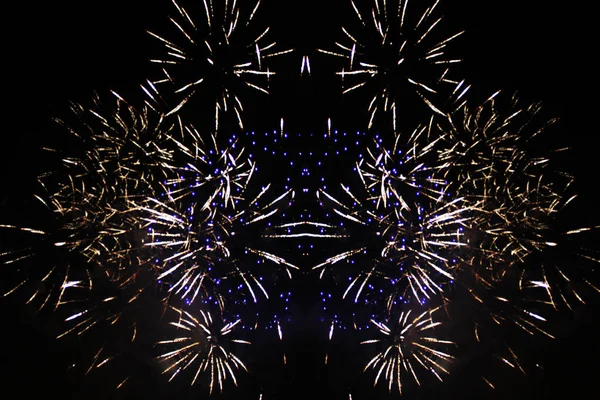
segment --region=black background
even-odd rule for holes
[[[0,143],[1,170],[0,206],[12,205],[30,194],[32,176],[44,166],[36,165],[38,149],[48,138],[52,117],[65,114],[68,100],[87,101],[94,90],[103,91],[113,89],[121,93],[136,93],[139,85],[154,71],[147,58],[156,54],[156,44],[145,30],[160,30],[173,6],[167,0],[150,5],[141,0],[119,1],[114,0],[81,2],[63,0],[52,2],[15,2],[3,6],[3,70],[2,74],[3,120]],[[563,166],[577,177],[576,189],[581,194],[576,217],[588,225],[598,224],[597,200],[597,98],[598,90],[594,17],[592,10],[570,3],[555,3],[539,0],[505,1],[446,0],[443,5],[446,22],[452,31],[467,30],[456,50],[466,60],[460,71],[485,94],[500,89],[510,92],[516,90],[528,101],[542,100],[548,113],[560,117],[558,141],[569,144],[573,150]],[[340,102],[340,89],[329,58],[316,56],[315,47],[331,48],[342,21],[352,17],[350,2],[337,0],[271,1],[263,3],[261,19],[269,21],[280,48],[293,47],[299,50],[287,58],[292,74],[280,72],[274,81],[273,96],[263,98],[261,116],[249,128],[259,131],[278,129],[280,117],[285,117],[287,130],[313,130],[321,134],[325,129],[327,113],[335,115],[341,126],[354,124],[346,103]],[[557,322],[559,338],[545,347],[532,346],[544,362],[544,373],[502,383],[494,393],[482,387],[474,370],[460,371],[443,386],[424,390],[423,398],[515,398],[542,399],[593,395],[600,347],[598,343],[598,306],[591,305],[577,309],[573,316]],[[52,338],[53,327],[51,319],[36,319],[30,309],[6,298],[0,300],[2,346],[0,392],[4,398],[22,398],[37,395],[78,399],[113,397],[113,389],[101,381],[80,383],[64,372],[68,351]],[[306,356],[273,398],[299,398],[347,395],[334,392],[310,370],[316,365]],[[128,395],[138,398],[202,397],[200,392],[171,392],[168,385],[149,382]],[[313,78],[309,81],[299,79],[300,61],[303,54],[310,55]],[[253,392],[247,396],[241,391],[231,391],[230,398],[258,398]],[[310,353],[310,347],[297,345],[297,352]]]

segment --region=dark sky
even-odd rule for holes
[[[0,207],[12,206],[30,196],[33,176],[43,168],[36,164],[39,147],[47,141],[51,118],[66,113],[68,101],[87,101],[94,90],[136,94],[139,86],[154,70],[147,59],[156,53],[156,44],[145,30],[160,30],[172,10],[170,1],[156,1],[150,6],[143,0],[70,1],[13,2],[3,8],[3,88],[5,129],[0,130],[0,171],[3,183],[0,189]],[[460,71],[484,94],[500,89],[510,92],[517,90],[528,101],[543,101],[547,112],[561,118],[556,141],[569,144],[573,150],[563,166],[577,177],[576,189],[582,196],[575,217],[590,225],[600,225],[595,194],[597,180],[597,102],[598,84],[594,59],[596,49],[593,12],[582,6],[538,0],[518,1],[446,0],[442,6],[449,31],[466,30],[455,51],[466,60]],[[277,130],[280,117],[286,117],[286,130],[323,133],[329,106],[341,125],[352,125],[351,108],[340,103],[339,87],[328,58],[314,56],[316,47],[330,47],[339,34],[340,23],[351,16],[350,2],[341,0],[307,0],[298,2],[269,0],[263,4],[261,17],[273,26],[271,34],[282,48],[293,47],[299,51],[281,64],[295,70],[290,74],[279,73],[274,83],[273,96],[259,104],[267,110],[251,129]],[[560,338],[547,344],[531,343],[531,352],[544,361],[544,370],[519,379],[508,378],[495,392],[488,392],[477,376],[477,360],[457,372],[446,384],[426,388],[410,398],[484,398],[542,399],[583,396],[595,390],[595,374],[600,347],[597,341],[600,315],[597,302],[555,322]],[[63,371],[70,354],[77,354],[79,343],[57,344],[51,336],[55,329],[52,318],[35,318],[32,310],[10,299],[0,299],[3,352],[0,394],[8,399],[38,395],[76,399],[111,398],[113,392],[104,378],[92,378],[82,382]],[[300,339],[289,348],[297,354],[296,369],[280,374],[281,384],[272,389],[273,399],[318,397],[347,398],[333,382],[345,381],[339,372],[326,376],[320,374],[310,340]],[[197,392],[139,379],[129,398],[202,398]],[[299,78],[301,54],[311,55],[313,78],[309,83]],[[228,398],[255,398],[257,383],[247,378],[252,391],[232,391]],[[145,371],[136,371],[136,375],[143,377]]]

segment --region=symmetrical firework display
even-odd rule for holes
[[[313,133],[315,146],[307,147],[301,134],[286,132],[283,121],[269,133],[244,132],[244,101],[255,92],[267,93],[276,76],[269,66],[273,56],[295,57],[294,49],[278,49],[267,27],[254,27],[261,4],[224,0],[173,1],[169,31],[149,34],[158,42],[157,74],[143,83],[138,105],[113,92],[71,106],[70,116],[56,121],[68,138],[65,148],[47,149],[54,163],[39,179],[39,191],[33,194],[50,215],[47,223],[0,222],[2,238],[0,262],[11,269],[12,283],[3,296],[24,295],[27,303],[58,314],[62,322],[60,336],[103,337],[86,361],[83,372],[89,374],[137,346],[153,349],[152,359],[141,361],[159,368],[169,382],[182,382],[208,394],[224,391],[265,359],[276,368],[289,362],[285,331],[298,332],[294,292],[314,293],[301,285],[316,287],[311,324],[322,325],[323,363],[331,366],[340,352],[360,360],[361,369],[338,363],[344,374],[360,376],[399,395],[432,380],[445,380],[465,358],[480,351],[520,373],[528,368],[515,345],[497,337],[554,337],[547,323],[553,312],[571,309],[599,290],[583,268],[560,264],[560,259],[580,257],[592,267],[598,260],[575,245],[578,237],[592,228],[560,224],[561,210],[576,199],[569,189],[574,177],[555,168],[552,157],[564,149],[549,150],[544,135],[555,123],[544,116],[539,104],[524,105],[516,96],[497,91],[482,101],[470,98],[470,85],[452,70],[461,61],[448,51],[462,33],[442,34],[439,4],[404,0],[348,0],[355,18],[342,27],[343,40],[318,50],[325,62],[340,64],[331,80],[341,80],[343,96],[364,96],[365,131],[346,133],[335,131],[329,118]],[[312,73],[308,56],[298,55],[302,73]],[[493,388],[495,379],[482,371],[481,382]],[[129,377],[126,373],[114,386],[126,387]]]

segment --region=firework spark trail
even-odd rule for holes
[[[203,1],[203,10],[196,10],[198,15],[203,13],[204,19],[194,19],[194,13],[188,13],[178,1],[173,0],[177,13],[177,18],[169,18],[179,36],[175,39],[148,32],[165,46],[166,52],[162,57],[150,61],[163,66],[164,77],[152,82],[157,85],[173,84],[171,91],[178,99],[167,114],[176,114],[193,98],[206,98],[214,110],[209,119],[214,117],[212,129],[219,130],[219,115],[232,114],[241,128],[243,128],[242,116],[243,110],[242,100],[239,96],[240,89],[248,87],[256,91],[268,94],[268,80],[274,73],[264,66],[265,59],[292,51],[275,51],[275,42],[265,42],[269,27],[257,33],[247,30],[260,6],[260,0],[249,10],[243,9],[238,1]],[[266,84],[256,79],[266,78]]]
[[[431,373],[441,380],[441,373],[449,373],[446,365],[455,358],[444,350],[454,342],[440,339],[434,329],[442,323],[433,321],[433,315],[439,308],[423,312],[417,316],[411,316],[412,310],[402,312],[398,318],[388,325],[371,319],[372,324],[376,326],[384,338],[363,341],[362,344],[382,343],[383,349],[369,361],[364,370],[372,369],[377,372],[374,382],[375,386],[381,378],[388,380],[388,389],[391,393],[392,386],[396,385],[401,395],[409,375],[419,386],[421,384],[417,375],[418,368],[422,368]]]
[[[441,39],[435,38],[435,30],[443,17],[434,17],[440,0],[436,1],[419,15],[412,10],[415,3],[404,0],[374,0],[372,8],[369,13],[362,11],[353,0],[352,6],[360,23],[355,30],[342,27],[346,42],[336,42],[337,49],[333,51],[319,49],[323,53],[346,59],[348,63],[338,74],[341,78],[345,88],[343,93],[368,89],[373,93],[368,108],[370,114],[369,129],[373,126],[377,112],[391,112],[395,131],[397,118],[406,116],[404,99],[409,93],[424,102],[429,109],[442,116],[446,114],[431,100],[432,96],[444,91],[444,84],[456,85],[460,83],[449,78],[450,67],[462,60],[446,56],[446,47],[463,32]]]
[[[247,371],[245,364],[233,353],[228,348],[228,343],[250,344],[250,342],[241,339],[229,338],[236,326],[240,323],[239,319],[233,322],[227,322],[218,315],[214,317],[209,311],[199,310],[200,316],[196,317],[189,312],[171,307],[178,315],[177,320],[169,323],[181,332],[175,338],[158,342],[160,346],[168,350],[157,358],[169,365],[162,372],[171,374],[170,380],[174,379],[181,372],[191,367],[196,369],[190,385],[195,385],[201,373],[210,373],[209,390],[211,395],[216,385],[222,392],[224,383],[229,376],[237,387],[236,370],[241,369]]]
[[[338,228],[336,226],[329,224],[310,221],[302,221],[300,222],[295,222],[282,224],[274,227],[275,233],[266,235],[262,235],[267,238],[337,238],[337,239],[350,237],[347,235],[333,232]],[[300,232],[292,232],[296,229],[300,230]],[[314,231],[304,231],[309,229],[314,229]]]

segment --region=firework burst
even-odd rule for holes
[[[64,296],[68,289],[93,287],[93,268],[100,268],[106,277],[119,285],[124,285],[137,274],[139,265],[129,254],[141,247],[145,238],[141,225],[134,216],[127,212],[131,198],[152,193],[154,183],[164,166],[171,161],[171,155],[166,145],[176,126],[170,125],[147,103],[139,111],[114,92],[116,103],[107,107],[96,97],[90,109],[75,103],[71,108],[75,122],[57,121],[74,141],[73,152],[51,151],[58,156],[59,162],[55,170],[45,173],[39,178],[43,191],[37,198],[53,215],[44,229],[12,227],[24,234],[35,235],[29,246],[6,254],[6,262],[26,262],[31,265],[40,263],[48,268],[33,268],[42,274],[41,281],[48,297],[43,303],[59,305],[64,302]],[[54,290],[50,288],[53,281],[59,282]],[[28,273],[28,279],[40,274]],[[56,296],[53,301],[48,302],[53,292]]]
[[[215,135],[203,135],[177,117],[165,117],[149,101],[138,110],[114,92],[116,105],[107,107],[97,98],[90,109],[74,103],[72,109],[76,123],[59,122],[75,141],[74,150],[62,152],[60,166],[40,178],[45,193],[37,197],[53,215],[49,227],[42,229],[22,228],[15,225],[1,225],[2,231],[27,238],[27,247],[0,254],[2,263],[28,267],[27,278],[5,293],[10,294],[25,286],[33,289],[28,302],[40,297],[42,305],[51,304],[64,315],[64,330],[58,336],[81,335],[99,326],[112,331],[95,355],[87,372],[115,358],[109,340],[132,343],[138,335],[137,314],[145,315],[152,306],[164,303],[218,305],[220,312],[244,313],[247,297],[254,303],[263,295],[268,298],[268,288],[280,271],[263,264],[270,262],[284,269],[289,278],[295,266],[262,247],[262,224],[289,205],[295,195],[292,189],[271,198],[268,184],[257,190],[252,187],[257,168],[250,155],[233,139],[228,146],[221,146]],[[262,325],[276,324],[281,336],[281,327],[277,318]]]
[[[478,205],[466,227],[465,235],[472,251],[462,263],[468,266],[465,271],[477,274],[486,287],[506,280],[508,276],[519,276],[520,287],[528,286],[527,279],[538,282],[542,286],[550,286],[539,264],[533,260],[537,256],[550,251],[559,244],[561,235],[557,234],[555,226],[559,212],[575,198],[565,195],[572,182],[572,176],[552,170],[552,160],[538,150],[540,143],[538,137],[554,124],[555,119],[542,119],[539,103],[521,108],[515,95],[504,107],[497,105],[499,93],[495,94],[479,106],[472,108],[468,106],[438,123],[444,143],[439,152],[440,176],[452,183],[451,190],[464,196],[470,202]],[[550,152],[555,154],[566,149]],[[538,276],[533,273],[537,268]]]
[[[352,290],[357,290],[353,300],[358,301],[365,288],[372,288],[370,282],[374,278],[394,286],[392,293],[386,290],[385,302],[387,313],[391,312],[394,305],[412,300],[422,304],[435,294],[441,293],[443,284],[452,281],[456,267],[454,254],[466,245],[462,232],[472,206],[460,197],[451,197],[447,189],[448,181],[434,177],[434,166],[428,164],[439,140],[435,140],[424,146],[419,143],[429,132],[428,126],[417,128],[408,138],[397,134],[393,148],[387,149],[379,139],[375,139],[373,148],[368,149],[368,156],[357,163],[356,167],[365,195],[356,194],[347,187],[341,186],[350,201],[342,202],[322,190],[319,194],[320,200],[331,203],[335,213],[352,223],[374,228],[361,247],[339,254],[314,267],[314,269],[324,268],[362,253],[373,259],[368,268],[359,268],[360,272],[351,280],[344,297]]]
[[[388,0],[374,0],[370,12],[363,11],[354,1],[351,2],[359,22],[356,30],[341,28],[346,38],[346,43],[337,43],[337,51],[320,51],[346,59],[348,64],[337,74],[344,80],[344,94],[359,89],[372,92],[368,108],[370,115],[369,130],[379,112],[392,112],[395,130],[397,117],[405,117],[407,105],[406,99],[415,96],[423,101],[430,109],[439,114],[445,115],[431,99],[435,95],[442,91],[445,84],[455,85],[459,82],[449,79],[449,66],[461,61],[446,55],[446,48],[460,33],[442,39],[436,38],[436,29],[442,18],[435,16],[439,1],[426,8],[420,15],[412,10],[414,3],[407,0],[392,1]]]
[[[262,260],[268,260],[283,267],[290,278],[290,269],[298,269],[279,256],[252,246],[252,234],[243,231],[251,230],[260,238],[260,230],[251,229],[273,216],[292,201],[295,192],[289,190],[274,198],[267,199],[270,184],[251,196],[247,190],[257,166],[250,158],[244,158],[245,150],[233,144],[222,149],[217,145],[216,137],[212,136],[208,145],[195,130],[189,130],[188,135],[195,144],[190,147],[184,147],[184,153],[192,158],[173,171],[164,182],[160,196],[145,199],[130,208],[140,215],[150,239],[144,246],[151,248],[155,267],[159,274],[157,279],[168,287],[168,292],[179,295],[191,303],[198,297],[211,297],[223,307],[223,297],[219,285],[238,279],[245,285],[255,303],[259,292],[269,297],[265,288],[243,259],[253,255]]]
[[[566,194],[573,177],[553,170],[550,156],[563,150],[544,152],[538,140],[554,123],[554,119],[543,119],[539,103],[521,108],[516,96],[505,98],[496,93],[478,107],[472,107],[466,103],[445,117],[435,116],[410,134],[394,133],[391,147],[387,139],[377,135],[356,164],[356,182],[335,192],[319,191],[317,196],[320,203],[345,223],[340,238],[350,235],[352,247],[336,254],[313,268],[323,278],[327,270],[336,270],[332,275],[336,283],[347,282],[340,299],[351,297],[355,304],[350,318],[341,309],[349,304],[330,299],[331,293],[322,293],[323,309],[333,313],[329,334],[330,340],[336,328],[353,326],[355,331],[367,328],[365,320],[391,320],[415,306],[444,307],[446,314],[463,347],[486,349],[505,365],[524,373],[525,366],[514,340],[498,340],[499,331],[508,339],[516,333],[554,338],[548,321],[552,312],[558,310],[561,303],[571,310],[574,302],[584,302],[583,293],[599,291],[573,268],[566,272],[560,261],[567,254],[587,256],[569,237],[589,232],[588,228],[567,230],[566,234],[560,234],[560,211],[575,198]],[[380,370],[381,376],[390,376],[389,364]],[[465,343],[467,336],[474,341]]]
[[[190,14],[178,1],[173,1],[178,15],[170,20],[177,32],[172,39],[149,32],[152,36],[160,41],[166,48],[166,54],[162,57],[151,61],[163,66],[164,77],[153,81],[156,85],[169,85],[169,92],[176,95],[176,105],[171,108],[170,114],[176,113],[185,105],[197,97],[207,101],[199,104],[197,110],[214,109],[209,119],[214,122],[214,130],[219,128],[219,116],[226,113],[234,115],[240,127],[243,127],[242,118],[243,106],[239,94],[241,88],[248,87],[263,93],[268,93],[268,80],[274,73],[264,66],[266,59],[283,53],[274,51],[275,42],[265,43],[269,27],[256,34],[248,29],[260,5],[260,0],[251,9],[242,8],[237,1],[219,0],[202,1],[203,9]],[[195,14],[204,14],[204,20],[194,18]]]
[[[366,365],[365,370],[372,369],[376,371],[375,386],[381,378],[388,381],[388,388],[390,392],[395,384],[400,394],[407,380],[412,379],[420,385],[417,373],[419,368],[429,371],[441,381],[441,373],[448,374],[447,364],[455,358],[446,352],[445,348],[455,343],[440,339],[434,329],[442,323],[433,321],[433,315],[438,309],[424,312],[416,317],[411,316],[412,310],[401,313],[397,320],[393,320],[391,324],[387,324],[371,320],[372,324],[376,326],[384,338],[363,341],[362,344],[369,344],[378,343],[382,348],[374,358]]]
[[[229,376],[237,386],[236,370],[242,369],[247,371],[245,364],[231,351],[229,343],[250,344],[250,342],[229,337],[240,322],[239,319],[232,322],[228,322],[219,316],[214,317],[209,311],[199,310],[200,316],[196,317],[187,311],[171,308],[178,316],[177,320],[169,323],[178,329],[177,337],[156,343],[169,350],[162,354],[157,359],[168,364],[163,373],[171,374],[170,380],[176,377],[179,373],[188,369],[196,369],[190,385],[195,385],[201,373],[209,373],[209,392],[212,393],[217,384],[221,392],[224,384]]]

